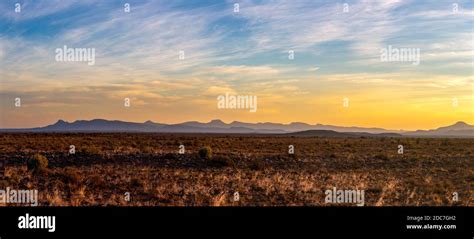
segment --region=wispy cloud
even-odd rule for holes
[[[36,1],[21,1],[22,10],[19,14],[14,11],[16,1],[1,1],[0,7],[0,39],[0,94],[4,114],[22,116],[25,120],[2,119],[1,123],[10,126],[34,117],[11,107],[13,97],[23,97],[26,107],[41,107],[43,114],[51,118],[62,114],[80,116],[67,110],[67,105],[74,105],[86,112],[90,109],[109,108],[108,114],[120,117],[128,117],[120,107],[124,97],[130,98],[141,111],[136,114],[143,118],[166,112],[169,121],[178,121],[178,117],[208,116],[239,117],[237,113],[224,114],[215,110],[215,95],[227,92],[259,95],[259,113],[249,117],[278,121],[279,117],[285,118],[285,107],[291,107],[293,117],[300,117],[299,121],[313,121],[306,112],[310,107],[309,101],[321,108],[333,107],[320,103],[339,99],[350,91],[358,91],[362,102],[379,97],[381,89],[390,95],[403,90],[402,99],[406,105],[416,99],[445,99],[449,94],[465,100],[472,91],[472,56],[473,52],[472,31],[472,1],[460,1],[458,10],[454,13],[452,3],[438,2],[425,3],[411,0],[365,0],[341,2],[302,0],[277,0],[267,1],[239,0],[240,12],[233,13],[233,1],[131,1],[131,12],[123,12],[123,3],[112,1]],[[388,45],[403,47],[416,47],[421,49],[421,64],[416,66],[400,63],[380,62],[380,49]],[[55,62],[55,48],[68,47],[93,48],[97,51],[95,65],[89,66],[81,62]],[[288,59],[288,50],[295,51],[295,60]],[[184,59],[179,59],[180,52],[184,53]]]

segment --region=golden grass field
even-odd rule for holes
[[[348,204],[326,204],[324,191],[331,188],[365,190],[365,206],[449,206],[453,205],[474,206],[474,139],[385,138],[371,138],[363,137],[341,138],[303,137],[257,135],[235,135],[115,133],[54,133],[44,134],[22,133],[3,133],[0,137],[0,160],[8,160],[5,177],[0,180],[0,188],[38,189],[40,206],[259,206],[344,206]],[[31,172],[26,168],[26,161],[38,153],[46,157],[50,163],[45,171]],[[211,146],[213,153],[212,159],[202,159],[197,152],[203,146]],[[295,145],[295,155],[288,155],[288,145]],[[404,145],[404,154],[397,154],[398,145]],[[180,144],[185,145],[185,154],[178,154]],[[76,147],[75,155],[69,154],[70,144]],[[234,192],[239,192],[240,200],[234,201]],[[458,193],[458,201],[453,200],[453,192]],[[130,201],[125,200],[126,192],[130,192]]]

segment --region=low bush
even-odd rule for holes
[[[40,154],[35,154],[32,158],[28,159],[27,163],[27,167],[29,171],[33,172],[44,171],[48,166],[48,159],[44,156]]]
[[[227,157],[226,157],[221,156],[217,157],[212,158],[214,159],[208,160],[208,165],[212,167],[233,167],[235,166],[234,162],[231,158]]]
[[[211,147],[207,146],[202,148],[198,151],[199,156],[203,159],[211,159],[212,157],[212,151]]]

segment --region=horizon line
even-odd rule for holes
[[[39,126],[27,127],[7,127],[9,128],[0,127],[0,129],[28,129],[41,128],[53,125],[61,121],[68,123],[73,123],[79,121],[91,121],[95,120],[112,121],[116,121],[128,123],[136,123],[143,124],[147,122],[169,125],[177,125],[190,122],[206,123],[210,123],[214,121],[220,121],[225,124],[231,124],[236,122],[240,123],[259,124],[266,124],[264,123],[277,124],[288,125],[300,123],[305,124],[312,126],[316,126],[318,125],[339,127],[354,128],[379,129],[390,131],[396,131],[405,132],[421,130],[430,130],[437,129],[441,127],[449,126],[454,125],[459,123],[463,123],[474,127],[474,124],[463,120],[458,120],[451,124],[437,126],[436,128],[424,129],[409,130],[403,129],[391,129],[382,127],[370,126],[361,126],[353,125],[349,126],[345,125],[340,125],[317,123],[312,124],[306,122],[298,121],[294,121],[286,123],[266,121],[267,122],[249,122],[234,120],[229,122],[219,119],[214,119],[207,121],[189,120],[181,122],[173,123],[168,123],[150,120],[142,121],[139,122],[135,121],[129,121],[117,119],[94,118],[92,119],[77,119],[72,121],[68,121],[63,119],[59,119],[52,123],[44,125]]]

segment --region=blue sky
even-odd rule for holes
[[[60,118],[68,120],[98,118],[110,118],[135,121],[151,120],[165,122],[173,122],[219,118],[226,120],[325,123],[376,126],[391,128],[427,128],[457,120],[472,122],[473,1],[409,1],[398,0],[376,1],[249,1],[67,1],[51,0],[19,1],[3,0],[0,4],[0,45],[2,118],[0,127],[13,127],[42,125]],[[215,97],[226,92],[257,95],[261,99],[258,113],[219,111],[215,110]],[[54,60],[55,49],[64,46],[96,49],[96,63],[93,67],[80,63],[59,63]],[[390,45],[401,48],[419,48],[421,52],[421,64],[417,66],[404,62],[380,62],[380,49]],[[457,110],[440,116],[433,111],[438,108],[445,108],[454,96],[462,103]],[[124,97],[130,97],[136,107],[133,115],[114,105]],[[414,123],[382,109],[388,106],[409,116],[417,109],[422,109]],[[359,106],[351,113],[343,112],[338,108],[342,97],[348,97]],[[21,112],[11,107],[11,102],[16,96],[24,98],[25,106]],[[185,51],[186,60],[178,60],[178,51]],[[288,60],[288,50],[295,51],[295,60]],[[132,7],[129,13],[123,11],[125,2]],[[21,13],[14,11],[16,3],[21,3]],[[371,111],[374,116],[364,118],[362,113]],[[235,2],[239,4],[239,13],[233,12]],[[344,3],[348,3],[349,11],[343,12]],[[458,11],[453,11],[454,3],[458,4]],[[374,101],[387,103],[382,106]]]

